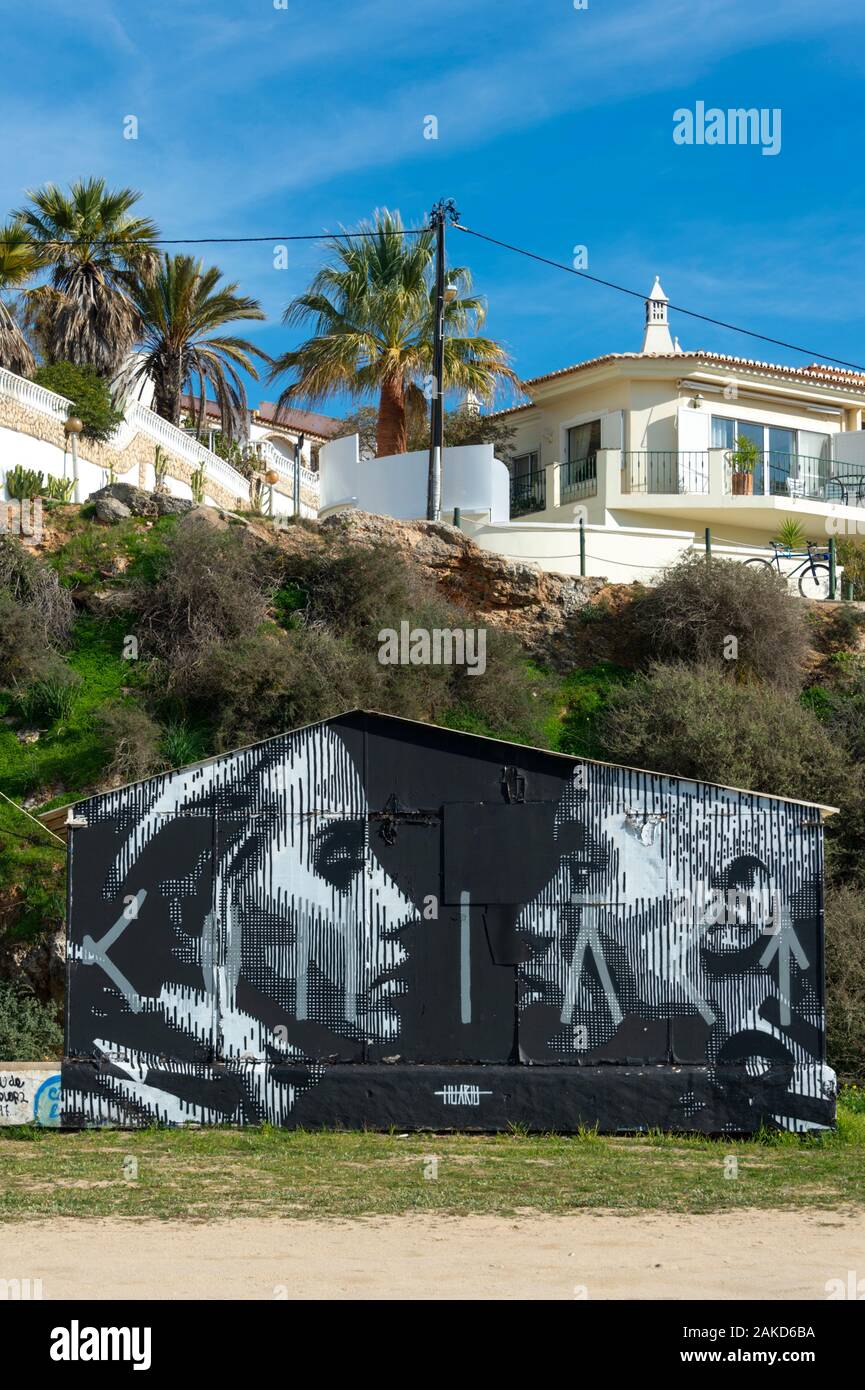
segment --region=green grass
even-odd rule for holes
[[[95,784],[104,770],[104,753],[95,729],[95,719],[104,704],[121,697],[122,687],[136,683],[135,663],[122,659],[123,641],[130,622],[122,616],[103,621],[85,613],[76,620],[67,662],[81,679],[67,712],[41,733],[37,743],[20,743],[12,726],[0,724],[0,789],[18,801],[31,794],[45,793],[46,805],[68,801],[74,792]],[[15,713],[11,697],[0,695],[0,716]]]
[[[604,752],[597,735],[598,721],[605,708],[610,693],[615,687],[632,678],[632,673],[609,661],[600,661],[588,667],[575,670],[563,679],[558,687],[555,709],[546,722],[544,731],[548,747],[575,757],[604,758]]]
[[[270,1128],[60,1132],[27,1128],[0,1132],[0,1220],[64,1216],[209,1220],[245,1217],[340,1218],[418,1213],[515,1215],[526,1212],[561,1214],[582,1209],[703,1213],[763,1208],[852,1209],[865,1205],[865,1112],[840,1104],[838,1132],[807,1138],[781,1134],[736,1140],[656,1134],[626,1137],[507,1134],[492,1136],[285,1131]],[[432,1156],[439,1160],[436,1180],[423,1176]],[[738,1160],[738,1176],[726,1177],[731,1156]],[[137,1161],[137,1176],[129,1180],[130,1158]]]

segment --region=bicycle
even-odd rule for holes
[[[816,542],[806,542],[807,552],[800,564],[783,576],[788,580],[799,574],[798,588],[800,595],[807,598],[820,600],[829,598],[830,586],[830,565],[816,562],[829,559],[827,551],[818,551],[815,561]],[[774,554],[772,560],[754,556],[745,561],[746,565],[763,567],[784,574],[781,567],[781,558],[795,558],[802,554],[780,545],[774,541],[771,542]]]

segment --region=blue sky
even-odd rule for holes
[[[7,6],[0,114],[0,206],[17,206],[27,187],[92,174],[137,187],[165,237],[285,234],[352,226],[378,206],[397,208],[415,223],[441,195],[454,197],[465,224],[569,263],[575,243],[587,245],[591,273],[647,292],[657,272],[673,302],[865,365],[865,196],[862,181],[865,9],[855,0],[592,0],[579,12],[566,0],[300,0],[175,0],[138,6],[107,0],[42,0],[38,6]],[[488,331],[508,346],[519,374],[529,376],[608,351],[636,350],[641,341],[642,306],[633,300],[453,233],[450,253],[469,264],[489,304]],[[291,247],[289,268],[275,271],[271,244],[200,249],[263,303],[269,321],[249,334],[272,353],[298,339],[278,322],[285,303],[305,286],[322,253],[314,244]],[[774,158],[751,146],[678,146],[672,139],[674,110],[706,106],[781,108],[783,145]],[[673,315],[681,344],[800,364],[809,359]],[[140,123],[137,141],[123,139],[123,119],[133,113]],[[426,115],[438,117],[439,140],[422,138]],[[274,398],[277,387],[251,384],[251,399]]]

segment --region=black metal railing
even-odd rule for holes
[[[510,515],[514,517],[544,510],[546,506],[546,474],[544,469],[510,478]]]
[[[625,492],[667,495],[671,494],[708,493],[709,489],[708,451],[629,451],[624,454],[624,467],[623,480]]]
[[[583,458],[570,460],[560,465],[560,481],[559,498],[562,505],[597,495],[597,456],[593,454]]]
[[[849,505],[865,506],[865,471],[853,465],[838,465],[825,458],[774,451],[759,452],[751,461],[747,471],[737,466],[738,460],[734,450],[726,454],[726,491],[737,495],[769,496],[793,499],[839,502]]]

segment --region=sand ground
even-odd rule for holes
[[[629,1215],[584,1212],[568,1216],[379,1218],[348,1222],[254,1219],[209,1223],[94,1220],[12,1223],[0,1227],[0,1278],[42,1278],[44,1299],[90,1298],[153,1299],[545,1299],[824,1299],[827,1279],[847,1279],[849,1270],[865,1272],[865,1213],[760,1211],[701,1216]]]

